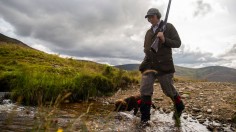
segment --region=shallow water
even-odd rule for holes
[[[172,119],[172,113],[167,114],[161,111],[155,110],[150,111],[152,115],[151,117],[150,126],[145,128],[140,128],[140,118],[132,115],[132,112],[113,112],[112,110],[114,109],[113,105],[109,105],[104,103],[95,102],[89,103],[81,103],[65,104],[61,105],[58,109],[51,107],[42,107],[38,108],[34,107],[29,107],[12,104],[9,100],[5,100],[4,104],[0,105],[0,125],[1,131],[7,131],[5,132],[16,131],[28,131],[41,130],[56,131],[59,127],[65,131],[105,131],[103,132],[111,131],[115,131],[136,132],[140,131],[163,132],[171,132],[175,131],[186,132],[209,132],[205,125],[200,124],[197,120],[193,120],[190,116],[184,115],[188,118],[181,118],[181,127],[175,127],[175,123]]]

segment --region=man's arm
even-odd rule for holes
[[[145,47],[147,46],[147,39],[148,35],[147,37],[148,31],[147,29],[144,39],[144,46],[143,44],[144,50],[143,50],[145,54],[146,52],[145,48],[146,49]]]
[[[173,25],[168,23],[166,28],[165,41],[163,44],[169,47],[174,48],[179,48],[181,44],[181,41],[177,31]]]

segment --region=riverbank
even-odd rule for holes
[[[204,123],[206,121],[214,121],[222,123],[222,125],[230,124],[235,131],[236,125],[235,121],[236,107],[236,84],[227,83],[205,82],[182,82],[180,83],[174,83],[179,92],[186,106],[186,108],[184,112],[192,116],[193,119],[197,119],[200,123]],[[173,109],[172,101],[167,97],[165,96],[160,87],[156,82],[154,89],[153,101],[155,104],[157,106],[166,113],[170,113]],[[110,103],[114,103],[115,100],[128,97],[128,96],[135,95],[139,93],[139,85],[134,85],[136,86],[131,86],[125,90],[119,90],[114,96],[104,99]],[[209,126],[209,129],[214,129],[214,126]],[[188,117],[183,117],[186,118]]]
[[[120,90],[110,97],[104,97],[90,98],[88,102],[74,103],[64,103],[56,108],[48,106],[44,107],[30,107],[9,103],[2,105],[0,114],[1,118],[0,123],[0,127],[4,130],[17,130],[21,131],[32,130],[44,130],[55,131],[61,128],[65,131],[78,131],[82,130],[95,131],[141,131],[139,127],[140,117],[133,116],[132,112],[114,112],[114,104],[115,100],[137,94],[139,93],[139,85],[133,85],[125,89]],[[206,131],[220,131],[235,132],[235,127],[231,115],[235,114],[235,105],[233,101],[235,98],[235,85],[227,83],[196,82],[184,82],[174,84],[180,93],[186,106],[186,108],[181,118],[181,125],[180,129],[183,131],[195,131],[199,132]],[[161,90],[159,84],[154,85],[155,90],[153,98],[153,101],[159,110],[152,109],[151,113],[152,115],[151,121],[153,125],[143,131],[177,131],[178,128],[174,127],[174,122],[172,118],[173,110],[171,100],[164,95]]]

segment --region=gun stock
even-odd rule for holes
[[[157,53],[158,50],[159,38],[156,38],[152,44],[151,46],[151,50],[155,53]]]

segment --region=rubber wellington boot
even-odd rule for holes
[[[182,100],[181,101],[181,97],[178,95],[179,96],[175,96],[174,99],[174,105],[175,111],[173,117],[175,119],[179,119],[182,113],[185,108],[185,106]]]
[[[151,104],[151,96],[142,96],[141,99],[141,104],[140,108],[141,116],[141,123],[147,123],[150,119],[150,117],[151,113],[150,115],[151,106],[152,102]]]

